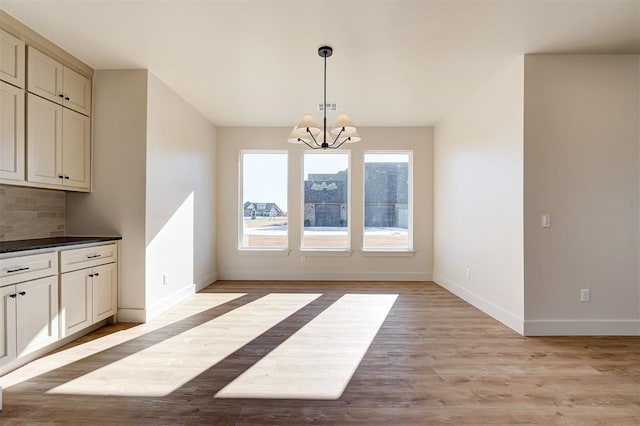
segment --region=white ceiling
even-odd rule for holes
[[[221,126],[293,126],[304,112],[311,112],[322,99],[322,60],[316,53],[321,44],[334,46],[334,55],[328,59],[328,101],[339,102],[340,110],[349,113],[357,126],[431,126],[517,56],[527,53],[640,53],[640,0],[614,0],[392,1],[263,1],[93,0],[0,0],[2,9],[96,69],[147,68],[176,91],[212,121]]]

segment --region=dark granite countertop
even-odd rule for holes
[[[6,241],[0,241],[0,253],[5,253],[54,247],[93,243],[118,240],[122,240],[122,236],[66,236],[62,237],[57,237],[33,239]]]

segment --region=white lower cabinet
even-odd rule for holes
[[[91,325],[93,320],[92,315],[92,280],[86,269],[67,273],[61,275],[60,288],[60,300],[61,338],[72,334]]]
[[[18,357],[23,356],[57,341],[59,336],[58,325],[58,279],[56,275],[0,288],[1,305],[0,310],[0,366],[10,362]]]
[[[52,251],[38,250],[4,254],[0,254],[0,375],[23,364],[37,355],[32,353],[38,350],[46,351],[61,345],[62,338],[91,330],[91,326],[116,315],[118,277],[117,256],[118,244],[110,242],[105,244],[83,245],[79,248],[64,248]]]
[[[16,285],[17,299],[16,315],[17,319],[17,330],[16,334],[17,342],[17,357],[24,355],[58,340],[58,276],[54,276],[21,283]]]
[[[117,307],[116,293],[117,289],[117,268],[115,263],[93,267],[94,274],[93,279],[93,323],[98,322],[115,314]]]
[[[60,282],[61,286],[60,304],[61,308],[61,338],[70,335],[108,317],[112,316],[116,313],[117,269],[117,263],[107,264],[65,273],[62,274]]]
[[[15,296],[16,292],[15,285],[11,285],[4,287],[0,287],[0,366],[8,363],[16,358],[16,303]]]
[[[82,324],[92,324],[116,314],[117,306],[117,243],[105,244],[74,249],[60,251],[61,293],[61,310],[69,313],[63,314],[62,328],[64,336],[70,334],[73,330],[83,328]]]

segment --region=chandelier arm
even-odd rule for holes
[[[341,143],[336,146],[333,146],[332,144],[331,148],[336,149],[340,148],[341,146],[349,140],[350,140],[350,137],[348,137],[344,139]]]
[[[308,133],[311,137],[316,147],[320,147],[320,145],[317,141],[315,137],[311,131],[310,131],[308,127],[307,130]]]
[[[330,145],[332,148],[335,145],[341,135],[344,131],[344,127],[342,127],[340,131],[333,141]],[[339,147],[341,145],[340,143]]]
[[[298,138],[298,142],[299,141],[303,143],[307,146],[312,149],[318,149],[318,147],[316,146],[311,145],[304,140],[305,139]]]

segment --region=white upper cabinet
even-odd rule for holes
[[[27,87],[28,91],[57,103],[61,104],[64,97],[62,88],[63,80],[63,65],[53,59],[28,45],[28,66]]]
[[[32,93],[59,104],[85,115],[90,115],[91,107],[91,80],[79,74],[32,47],[28,46],[28,57],[27,90]]]
[[[0,79],[13,85],[23,88],[25,87],[25,44],[17,38],[3,30],[0,30]]]
[[[0,81],[0,178],[20,181],[24,181],[25,177],[25,141],[24,137],[25,109],[25,95],[24,90]]]
[[[91,160],[90,155],[90,118],[67,109],[63,109],[62,114],[63,121],[62,154],[63,185],[66,187],[73,187],[85,189],[90,189],[90,176],[91,172],[90,163]]]
[[[91,172],[90,161],[90,118],[48,101],[32,94],[28,94],[28,131],[27,150],[28,154],[27,167],[27,177],[29,182],[41,183],[58,186],[62,189],[89,189]]]
[[[90,80],[70,69],[65,67],[63,71],[63,88],[64,94],[63,105],[73,110],[86,115],[90,115],[91,107],[91,80]]]
[[[61,185],[63,177],[62,164],[62,114],[63,110],[61,106],[29,93],[28,98],[28,115],[27,119],[28,127],[28,139],[27,181],[55,185]]]

